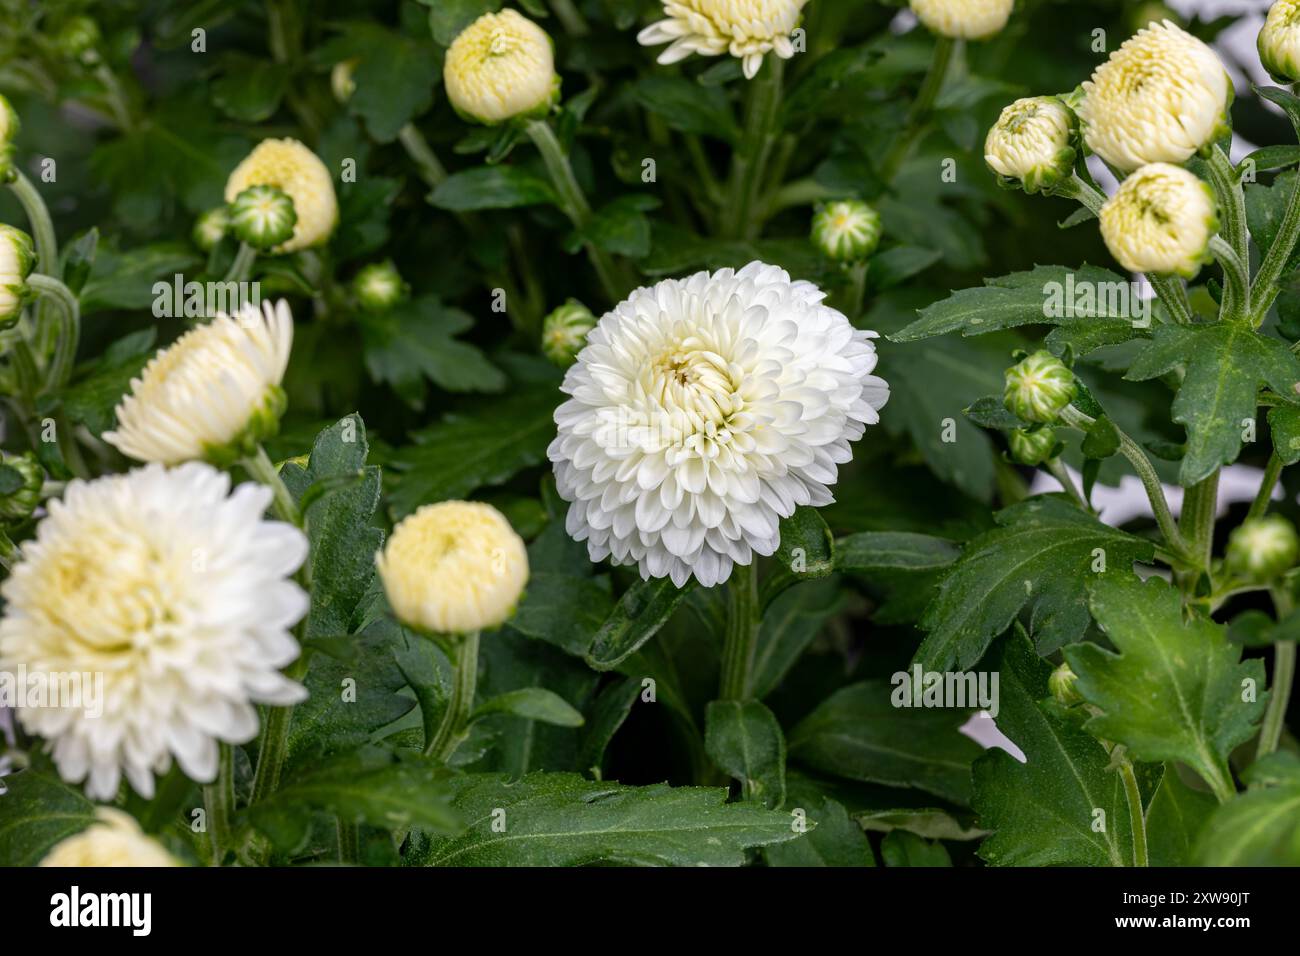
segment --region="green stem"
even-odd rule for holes
[[[466,728],[472,711],[477,680],[478,666],[479,633],[475,631],[457,637],[453,651],[453,682],[451,695],[436,733],[426,744],[424,754],[446,763],[466,736]]]
[[[1207,777],[1203,775],[1204,780],[1210,787],[1217,800],[1221,803],[1225,803],[1235,797],[1237,792],[1232,780],[1230,771],[1224,761],[1216,757],[1211,759],[1209,763],[1211,774]]]
[[[1217,514],[1217,501],[1220,472],[1217,468],[1209,477],[1185,491],[1180,523],[1180,527],[1186,539],[1190,555],[1198,568],[1208,571],[1211,565],[1214,531]]]
[[[1173,517],[1164,493],[1161,482],[1145,452],[1123,430],[1116,428],[1120,441],[1120,451],[1129,461],[1140,480],[1149,499],[1159,528],[1171,551],[1185,560],[1190,556],[1189,546]],[[1061,417],[1067,425],[1086,431],[1096,420],[1071,406],[1067,406]]]
[[[554,13],[563,26],[567,33],[575,37],[587,37],[590,33],[590,27],[586,20],[571,0],[551,0],[550,4]]]
[[[1257,760],[1275,751],[1280,741],[1294,683],[1297,649],[1295,640],[1274,642],[1274,661],[1270,700],[1262,723],[1256,756]],[[1293,609],[1290,594],[1281,586],[1271,589],[1278,622],[1290,615]]]
[[[1300,184],[1292,190],[1283,218],[1273,242],[1264,257],[1255,276],[1251,300],[1251,322],[1256,327],[1261,325],[1268,311],[1281,291],[1279,281],[1300,236]]]
[[[427,140],[414,124],[408,122],[398,133],[399,140],[416,166],[422,178],[431,187],[437,187],[448,178],[448,172],[430,146]]]
[[[1134,865],[1138,867],[1145,867],[1149,865],[1146,828],[1142,799],[1131,760],[1125,755],[1119,765],[1119,772],[1122,779],[1129,811],[1131,829],[1133,837]]]
[[[227,848],[231,846],[230,817],[235,807],[234,788],[233,750],[230,744],[222,742],[219,746],[218,772],[215,781],[203,787],[203,792],[209,836],[212,848],[212,865],[221,866]]]
[[[231,266],[222,281],[226,283],[233,282],[241,282],[247,279],[258,256],[258,250],[248,244],[241,242]]]
[[[748,566],[735,567],[727,588],[728,606],[724,646],[722,655],[719,700],[744,700],[749,696],[751,671],[756,649],[759,625],[759,612],[757,578],[757,561],[753,559]]]
[[[273,505],[276,513],[281,519],[298,527],[303,527],[303,517],[293,496],[285,484],[262,446],[258,445],[255,454],[239,462],[252,478],[273,490]]]
[[[936,37],[931,63],[916,97],[911,104],[903,130],[886,157],[881,169],[881,180],[887,184],[891,183],[898,170],[909,155],[921,130],[921,122],[931,110],[944,84],[956,46],[956,41],[942,36]]]
[[[62,318],[55,341],[55,352],[47,371],[46,388],[51,390],[61,387],[70,377],[79,341],[80,329],[80,313],[78,300],[62,281],[47,274],[33,273],[26,280],[29,287],[58,304]]]
[[[1250,311],[1250,283],[1248,269],[1244,260],[1239,257],[1234,249],[1218,234],[1210,239],[1209,248],[1224,270],[1225,282],[1223,305],[1225,318],[1236,319]]]
[[[1081,510],[1091,513],[1091,508],[1066,468],[1059,458],[1055,458],[1046,463],[1047,470],[1055,477],[1072,500]]]
[[[1263,516],[1267,511],[1271,501],[1273,492],[1284,466],[1282,461],[1275,452],[1270,457],[1266,466],[1257,495],[1253,501],[1245,520],[1249,520]]]
[[[339,862],[343,864],[357,865],[360,861],[359,829],[357,824],[340,817],[336,819],[336,825],[338,844],[338,854]]]
[[[548,123],[543,120],[531,120],[525,126],[526,131],[538,149],[559,196],[561,207],[574,226],[581,231],[591,219],[592,210],[575,177],[569,159]],[[585,242],[588,254],[607,295],[612,302],[620,301],[623,292],[628,290],[622,289],[614,263],[607,253],[590,242]]]
[[[57,240],[48,208],[35,187],[17,167],[12,166],[13,180],[8,185],[22,206],[31,227],[37,253],[37,270],[50,277],[59,275]]]
[[[281,773],[287,752],[288,733],[294,706],[274,706],[268,708],[257,767],[255,772],[250,803],[255,804],[270,796],[278,787]],[[307,665],[306,653],[301,654],[284,672],[286,677],[297,682],[305,676]]]
[[[1244,196],[1237,172],[1221,148],[1216,145],[1211,149],[1207,158],[1207,167],[1212,186],[1218,200],[1222,225],[1221,232],[1240,263],[1249,263],[1248,242]],[[1249,307],[1249,281],[1243,288],[1234,292],[1231,284],[1225,288],[1223,307],[1224,315],[1232,320],[1242,318]]]
[[[134,126],[134,121],[121,85],[116,75],[109,66],[101,61],[94,70],[95,77],[105,88],[106,100],[114,120],[122,132],[129,132]]]
[[[744,131],[741,142],[734,155],[726,207],[723,211],[722,230],[728,238],[753,238],[760,223],[754,208],[774,143],[779,133],[777,122],[783,95],[784,61],[774,55],[766,57],[759,73],[751,83]]]

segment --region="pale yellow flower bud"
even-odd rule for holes
[[[1269,10],[1265,23],[1258,35],[1257,45],[1262,64],[1279,83],[1291,83],[1300,80],[1300,0],[1277,0]]]
[[[1208,244],[1218,228],[1216,204],[1210,187],[1184,168],[1163,163],[1154,163],[1143,167],[1126,178],[1115,195],[1104,204],[1099,214],[1101,234],[1109,250],[1119,263],[1130,271],[1161,275],[1174,274],[1191,279],[1210,258]]]
[[[1006,25],[1014,4],[1014,0],[909,0],[910,7],[924,26],[933,33],[950,38],[979,40],[988,38],[1000,32]]]
[[[40,863],[40,867],[176,867],[181,865],[161,844],[144,834],[133,817],[121,811],[108,807],[99,807],[96,811],[97,820],[84,830],[57,843]]]
[[[448,49],[444,65],[444,85],[453,107],[466,119],[489,125],[517,118],[531,118],[545,115],[558,99],[560,81],[554,67],[552,42],[547,33],[534,23],[513,10],[506,9],[500,13],[485,13],[459,34]]]
[[[250,187],[262,185],[277,187],[291,198],[297,221],[291,239],[271,251],[278,254],[294,252],[322,243],[328,239],[338,222],[338,206],[331,175],[319,157],[303,144],[291,138],[263,140],[234,170],[228,180],[225,191],[225,199],[228,204]]]
[[[1026,192],[1034,193],[1052,186],[1069,176],[1073,170],[1076,154],[1073,144],[1077,123],[1073,112],[1055,96],[1041,96],[1016,100],[1003,110],[997,122],[988,132],[984,148],[986,164],[1000,177],[1020,183]]]

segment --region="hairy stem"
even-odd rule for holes
[[[466,736],[466,729],[473,707],[478,668],[479,633],[475,631],[458,637],[454,646],[452,692],[438,728],[433,737],[427,741],[424,752],[445,764]]]
[[[1131,828],[1133,837],[1134,865],[1138,867],[1145,867],[1149,865],[1147,838],[1143,804],[1140,792],[1131,760],[1125,755],[1120,763],[1119,770],[1122,779],[1129,811]]]
[[[731,580],[727,586],[728,606],[724,647],[722,652],[719,700],[743,700],[749,696],[752,665],[756,650],[759,622],[759,611],[757,577],[757,561],[753,560],[748,566],[734,568]]]
[[[254,479],[271,489],[273,493],[273,506],[278,517],[287,522],[301,528],[303,524],[303,517],[292,494],[285,485],[276,468],[260,444],[253,456],[242,460],[241,464]]]
[[[55,350],[46,376],[46,388],[51,390],[59,388],[67,382],[71,373],[80,337],[80,315],[78,299],[65,284],[52,276],[34,272],[27,280],[28,286],[57,304],[61,316],[55,341]]]
[[[1261,727],[1256,756],[1257,760],[1275,751],[1280,741],[1294,682],[1297,649],[1295,640],[1274,642],[1274,661],[1270,700]],[[1271,589],[1277,618],[1279,622],[1291,614],[1294,606],[1289,593],[1282,585]]]
[[[1217,145],[1212,148],[1207,159],[1210,180],[1218,200],[1222,225],[1221,232],[1239,263],[1249,263],[1248,242],[1244,196],[1237,172],[1221,148]],[[1249,307],[1249,280],[1243,286],[1235,290],[1231,281],[1225,289],[1223,308],[1224,316],[1231,319],[1241,319]]]
[[[904,128],[886,156],[881,168],[881,180],[887,184],[891,183],[903,163],[909,155],[922,129],[922,122],[930,112],[945,82],[956,46],[956,41],[941,36],[936,38],[931,63],[907,115]]]
[[[1229,319],[1236,319],[1250,310],[1250,281],[1246,263],[1221,236],[1215,235],[1210,239],[1209,248],[1224,270],[1225,282],[1223,305],[1225,317]]]
[[[1220,472],[1217,468],[1211,475],[1185,492],[1180,525],[1196,567],[1208,572],[1211,562],[1216,515]]]
[[[1281,291],[1279,281],[1300,236],[1300,180],[1296,181],[1289,198],[1287,207],[1273,242],[1264,257],[1255,276],[1251,299],[1250,320],[1255,327],[1261,325],[1269,309]]]
[[[1086,512],[1091,512],[1090,506],[1062,461],[1058,458],[1052,458],[1046,465],[1047,470],[1055,477],[1069,496],[1078,507]]]
[[[234,786],[233,750],[231,745],[223,742],[219,746],[218,772],[215,780],[210,784],[204,785],[203,792],[209,836],[212,849],[212,865],[221,866],[226,849],[231,845],[230,817],[235,805]]]
[[[778,121],[783,94],[784,61],[774,55],[766,57],[759,73],[751,83],[743,137],[734,155],[727,201],[722,217],[722,230],[725,236],[732,238],[754,238],[762,222],[755,207],[773,147],[779,134]]]
[[[1284,466],[1282,461],[1274,451],[1267,463],[1258,493],[1252,503],[1246,518],[1248,520],[1263,516],[1267,511],[1272,498],[1272,494]]]

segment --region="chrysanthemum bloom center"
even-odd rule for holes
[[[572,397],[555,412],[559,434],[549,449],[560,494],[571,503],[566,527],[579,540],[586,540],[592,559],[639,564],[644,577],[670,577],[680,585],[692,574],[708,587],[727,578],[734,564],[749,564],[754,554],[771,554],[779,540],[778,523],[800,505],[829,503],[838,465],[850,459],[849,442],[861,436],[888,396],[886,383],[870,374],[876,362],[870,333],[853,329],[842,315],[820,304],[824,294],[807,282],[794,282],[780,269],[755,262],[743,270],[701,274],[639,290],[599,322],[562,387]]]

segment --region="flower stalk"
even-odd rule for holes
[[[779,134],[778,121],[783,95],[784,61],[777,57],[766,57],[763,68],[752,83],[746,116],[746,124],[742,140],[734,156],[729,185],[727,207],[723,210],[722,230],[725,237],[754,239],[761,224],[756,208],[772,151]]]
[[[1297,649],[1295,639],[1274,642],[1274,661],[1270,700],[1261,727],[1256,754],[1257,760],[1275,751],[1279,744],[1294,683]],[[1293,601],[1284,584],[1272,588],[1272,597],[1278,622],[1289,616],[1293,609]]]
[[[80,310],[78,300],[62,281],[48,274],[34,273],[27,278],[28,286],[42,296],[53,300],[58,306],[61,318],[57,328],[54,354],[51,360],[46,379],[46,388],[53,391],[67,382],[71,374],[80,335]]]
[[[469,720],[472,713],[478,673],[479,632],[471,631],[454,639],[451,649],[451,661],[453,669],[453,681],[450,697],[436,732],[426,743],[423,753],[445,764],[466,737]]]
[[[753,661],[755,656],[760,618],[757,579],[757,559],[746,566],[736,568],[727,588],[728,603],[727,620],[721,664],[719,700],[744,700],[749,696]]]

